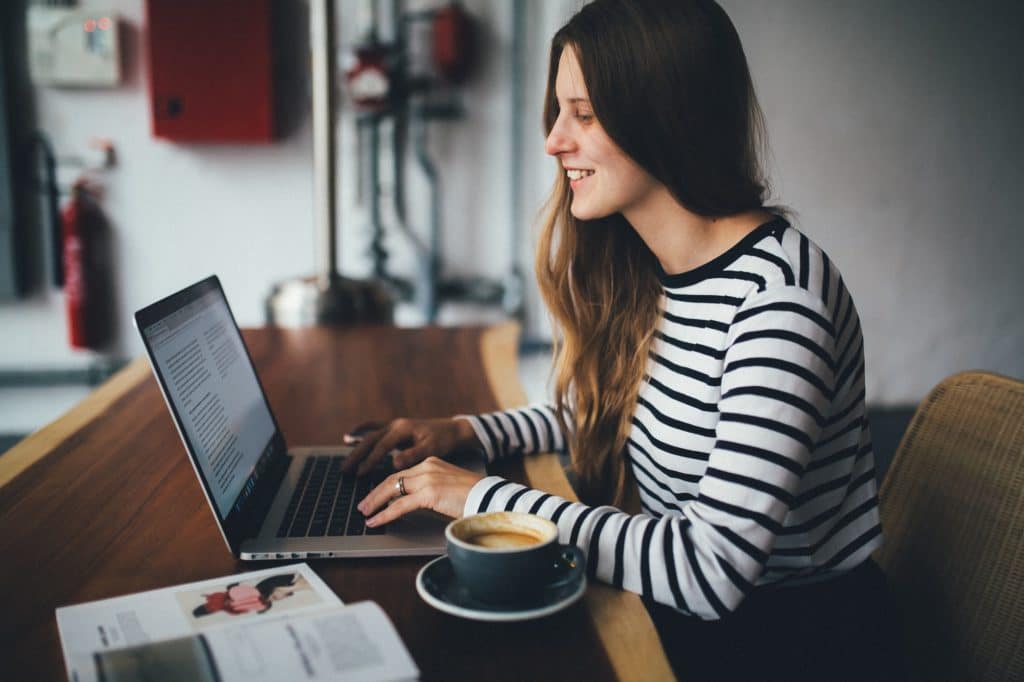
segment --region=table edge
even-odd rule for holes
[[[149,364],[145,356],[140,356],[119,371],[58,418],[24,438],[0,456],[0,489],[34,464],[42,460],[89,422],[94,419],[149,375]]]

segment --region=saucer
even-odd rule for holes
[[[538,618],[561,611],[580,599],[586,591],[587,581],[584,575],[572,582],[546,588],[542,595],[528,605],[496,605],[478,601],[470,596],[466,588],[458,583],[447,555],[443,555],[427,564],[418,573],[416,583],[417,592],[427,603],[441,611],[457,616],[477,621],[507,622],[520,621]]]

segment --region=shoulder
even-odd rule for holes
[[[734,316],[752,316],[751,309],[774,303],[776,312],[788,312],[797,305],[825,321],[825,325],[831,332],[853,307],[838,268],[821,247],[781,216],[777,216],[759,226],[727,252],[713,261],[687,273],[662,277],[665,293],[665,313],[680,319],[710,319],[715,329],[727,331]],[[782,324],[784,320],[768,316],[758,319],[769,324]]]
[[[790,301],[803,304],[816,310],[830,321],[834,320],[836,307],[847,295],[841,272],[823,248],[799,230],[780,218],[776,228],[761,236],[733,265],[738,269],[745,269],[757,276],[759,285],[749,289],[746,303],[759,300]]]
[[[781,330],[801,328],[822,339],[835,337],[835,328],[833,311],[813,292],[793,284],[774,283],[765,288],[750,293],[737,308],[729,327],[729,335],[734,338],[738,335],[768,328]]]

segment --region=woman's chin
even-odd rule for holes
[[[593,220],[605,217],[610,214],[606,212],[601,212],[574,200],[570,207],[570,211],[574,218],[581,221]]]

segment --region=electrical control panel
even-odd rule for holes
[[[34,82],[39,85],[90,87],[109,87],[119,85],[121,78],[121,49],[117,15],[114,11],[32,5],[28,9],[28,28],[30,73]]]
[[[275,0],[145,0],[147,28],[146,53],[151,101],[152,131],[155,137],[180,143],[262,143],[274,141],[276,132],[272,38],[274,25],[272,11]]]

